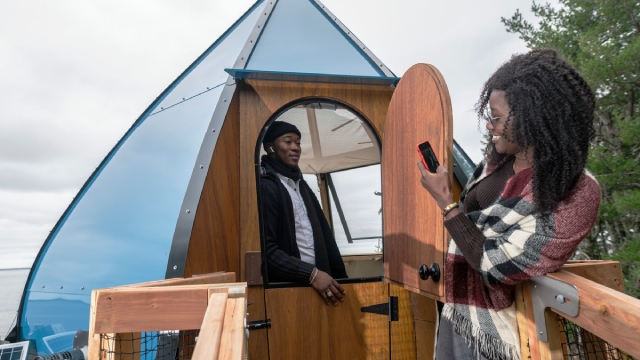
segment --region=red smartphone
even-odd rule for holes
[[[431,146],[428,141],[419,144],[415,147],[420,155],[423,164],[431,173],[436,173],[438,166],[440,165]]]

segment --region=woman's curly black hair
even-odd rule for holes
[[[574,186],[581,175],[587,161],[589,146],[595,134],[594,122],[595,96],[592,90],[579,73],[552,49],[537,49],[524,54],[515,56],[499,68],[486,82],[476,106],[477,113],[482,119],[487,110],[490,94],[495,90],[503,90],[511,113],[504,126],[512,126],[513,139],[506,139],[514,142],[523,151],[533,151],[533,180],[534,202],[538,210],[542,212],[553,211],[563,199],[569,196]],[[497,153],[494,144],[489,141],[484,153],[488,163],[496,165],[504,159],[505,155]]]

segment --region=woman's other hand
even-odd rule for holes
[[[328,305],[332,303],[337,306],[338,301],[344,301],[345,292],[341,285],[328,274],[318,269],[318,272],[314,280],[311,285],[318,293],[326,304]]]
[[[441,165],[437,168],[436,173],[432,173],[425,168],[424,164],[420,161],[417,162],[421,175],[420,181],[422,185],[431,195],[441,209],[445,208],[449,204],[453,203],[453,198],[451,190],[451,181],[447,169]]]

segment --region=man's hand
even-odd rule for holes
[[[324,302],[328,305],[332,303],[337,306],[338,301],[344,301],[345,292],[341,285],[328,274],[320,270],[317,270],[317,274],[314,280],[311,285],[318,293],[322,298]]]

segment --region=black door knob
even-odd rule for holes
[[[427,267],[427,265],[425,264],[420,265],[419,270],[418,268],[419,275],[422,280],[427,280],[430,276],[434,282],[438,282],[440,279],[440,272],[439,265],[435,262],[431,264],[431,267]]]

